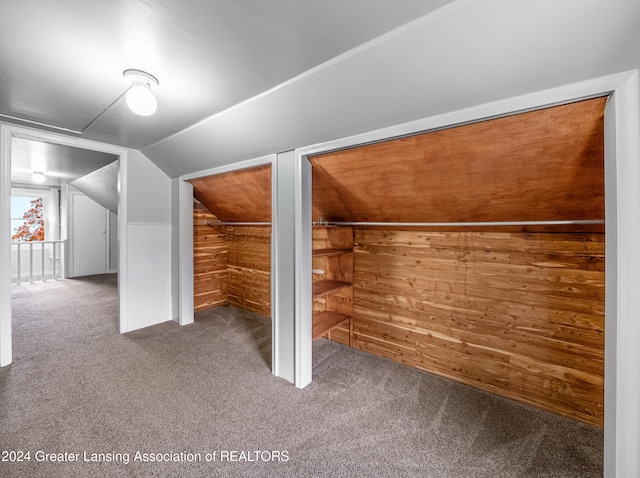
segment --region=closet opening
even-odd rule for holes
[[[260,166],[190,179],[194,193],[193,223],[194,279],[194,313],[230,305],[271,319],[271,164]]]
[[[600,427],[604,421],[605,208],[604,179],[604,113],[606,96],[307,157],[312,167],[313,250],[314,285],[326,279],[321,273],[342,275],[334,307],[347,318],[321,336],[471,386]],[[336,249],[341,262],[330,265],[319,264],[323,249]],[[351,244],[329,245],[331,230],[352,238]],[[324,306],[314,297],[313,315]]]

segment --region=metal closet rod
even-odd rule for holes
[[[205,225],[214,226],[228,225],[229,226],[262,226],[271,225],[271,222],[242,222],[220,221],[213,221],[205,220]]]
[[[486,222],[358,222],[336,221],[324,221],[320,217],[317,222],[313,222],[313,225],[334,225],[357,226],[379,226],[402,227],[450,227],[467,226],[471,227],[484,226],[536,226],[559,225],[584,225],[605,224],[605,219],[589,220],[564,220],[542,221],[508,221]]]
[[[324,221],[321,218],[312,225],[334,225],[357,226],[379,226],[402,227],[455,227],[466,226],[470,227],[487,226],[540,226],[563,225],[601,225],[605,224],[605,219],[587,220],[562,220],[540,221],[516,221],[460,222],[359,222],[337,221]],[[223,221],[213,221],[205,220],[205,224],[211,226],[264,226],[271,225],[271,222],[245,222]]]

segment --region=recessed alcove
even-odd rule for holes
[[[606,97],[597,98],[311,156],[313,218],[327,223],[313,227],[313,291],[314,334],[497,394],[596,425],[603,425],[605,245],[604,230],[604,111]],[[269,316],[270,306],[271,165],[191,179],[196,199],[205,207],[194,209],[194,237],[196,310],[227,303]]]

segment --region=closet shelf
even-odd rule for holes
[[[339,290],[343,288],[351,286],[353,284],[346,282],[328,279],[324,279],[322,280],[314,281],[312,284],[312,298],[318,298],[330,294]]]
[[[312,252],[313,257],[319,257],[334,256],[343,254],[348,253],[353,251],[352,248],[336,249],[338,248],[331,248],[327,249],[317,249]]]
[[[313,266],[312,273],[324,275],[321,280],[312,280],[312,295],[313,299],[312,310],[312,340],[322,337],[337,341],[346,345],[353,346],[353,246],[353,230],[349,227],[330,226],[318,219],[320,224],[314,226],[312,231],[313,259]]]
[[[324,311],[313,314],[312,339],[315,340],[335,328],[339,326],[350,319],[349,315],[344,314],[331,311]]]

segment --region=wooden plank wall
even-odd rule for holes
[[[262,227],[234,226],[225,228],[227,233],[227,241],[229,249],[228,264],[228,280],[227,291],[228,303],[246,310],[270,317],[270,245],[271,227]]]
[[[205,220],[217,220],[215,216],[198,201],[194,201],[194,313],[228,303],[227,302],[227,288],[228,274],[227,269],[228,249],[226,234],[205,224]]]
[[[198,201],[194,201],[194,313],[222,305],[228,304],[269,317],[270,313],[270,227],[212,227],[205,224],[205,220],[214,221],[218,219]]]
[[[603,425],[604,306],[604,233],[429,232],[412,230],[388,230],[356,229],[354,259],[354,347],[488,391],[599,426]]]
[[[270,227],[234,226],[207,226],[210,230],[208,237],[214,238],[216,232],[224,237],[227,250],[224,265],[226,273],[225,294],[225,302],[246,310],[270,317]],[[220,220],[235,222],[271,222],[271,164],[257,167],[234,171],[190,180],[194,188],[194,196]],[[209,290],[209,284],[196,284],[196,289],[203,291]]]

